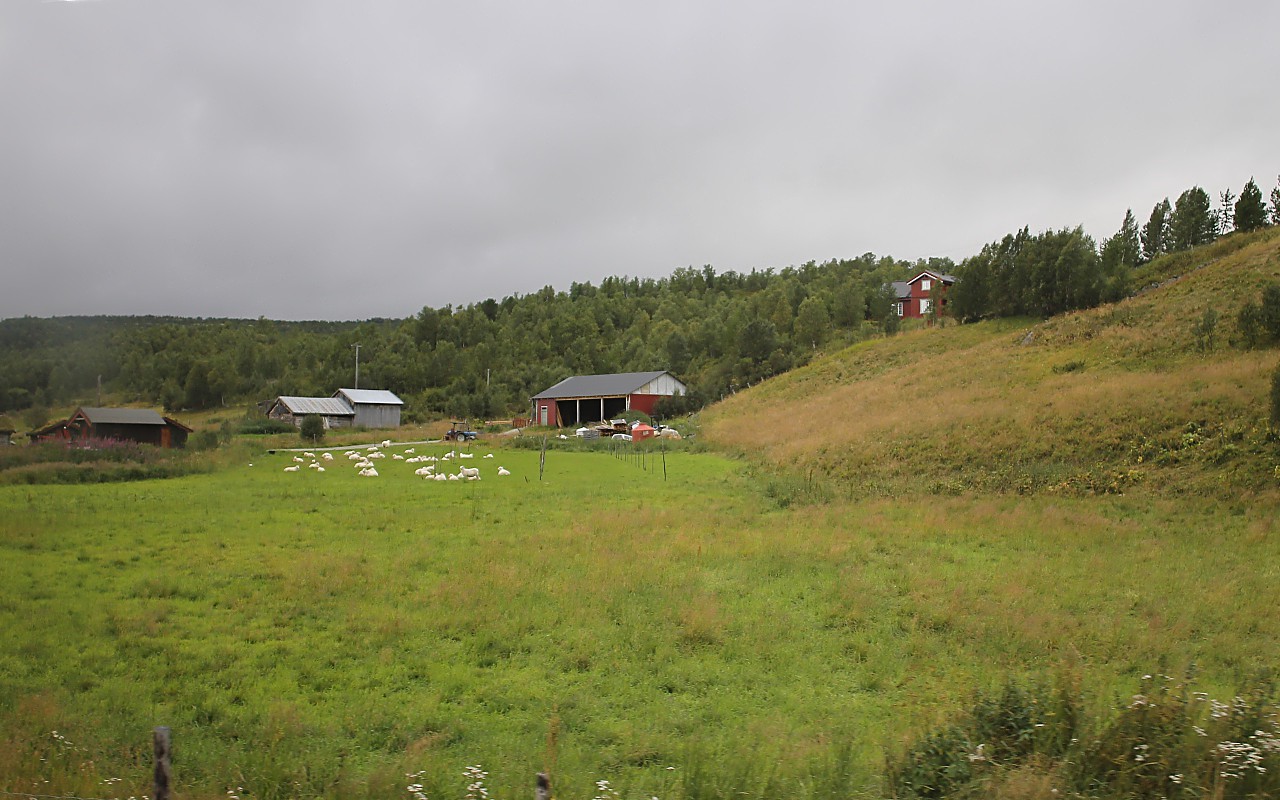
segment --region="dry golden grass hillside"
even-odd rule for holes
[[[982,491],[1071,494],[1147,492],[1280,497],[1280,446],[1267,426],[1269,380],[1280,359],[1280,350],[1243,350],[1232,344],[1239,305],[1258,296],[1263,286],[1280,280],[1280,229],[1233,236],[1201,250],[1149,265],[1143,275],[1159,283],[1122,302],[1046,320],[1005,320],[918,330],[853,346],[728,399],[703,413],[704,437],[766,465],[851,494]],[[1199,348],[1193,330],[1209,308],[1221,314],[1211,348]]]

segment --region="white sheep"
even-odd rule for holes
[[[434,480],[439,481],[443,481],[448,480],[449,476],[443,473],[438,473],[431,476]]]
[[[430,456],[426,456],[421,459],[422,461],[431,462],[437,462],[440,460],[436,456],[432,455]]]
[[[493,453],[489,453],[484,456],[485,459],[489,459],[494,458],[494,454]]]
[[[393,454],[392,456],[393,460],[399,460],[403,461],[405,460],[404,456],[403,456],[399,454]]]
[[[316,472],[322,473],[326,471],[324,467],[322,466],[318,466],[317,464],[316,468]]]
[[[511,474],[508,470],[501,466],[499,466],[497,473],[500,476],[508,476]]]
[[[460,453],[459,458],[463,459],[467,459],[474,458],[474,453]]]
[[[412,448],[408,448],[403,452],[407,455],[410,455],[415,453],[415,448],[410,447]]]
[[[305,452],[302,454],[304,458],[308,458],[315,459],[316,455],[312,452]]]
[[[479,476],[479,470],[476,468],[459,467],[459,475],[468,479]]]
[[[380,475],[374,467],[370,467],[360,471],[359,475],[365,477],[376,477]]]
[[[392,441],[390,440],[383,440],[382,445],[380,445],[384,448],[391,447],[392,445]]]
[[[456,474],[449,474],[447,479],[451,481],[454,481],[459,480],[459,476]]]
[[[322,454],[323,460],[328,461],[333,461],[334,457],[331,452],[326,452]]]
[[[300,467],[296,464],[294,465],[288,466],[284,468],[284,472],[296,472],[300,471]]]
[[[292,460],[297,463],[300,464],[304,462],[303,458],[299,456],[294,456]]]
[[[363,458],[363,455],[356,451],[349,451],[346,457],[350,460],[355,460]]]

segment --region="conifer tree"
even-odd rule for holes
[[[1199,187],[1192,187],[1181,194],[1174,207],[1170,220],[1170,228],[1172,236],[1171,249],[1177,251],[1186,250],[1212,241],[1216,238],[1217,226],[1216,216],[1211,207],[1211,201],[1206,191]]]
[[[1231,190],[1227,189],[1220,194],[1220,208],[1218,214],[1218,222],[1219,224],[1218,235],[1223,236],[1238,228],[1234,222],[1235,216],[1234,211],[1236,202],[1236,198]]]
[[[1171,251],[1171,239],[1170,228],[1171,206],[1167,197],[1153,208],[1150,218],[1140,233],[1143,261],[1149,261],[1161,255]]]
[[[1270,221],[1272,225],[1280,225],[1280,176],[1277,179],[1277,187],[1272,189],[1270,194],[1271,202]]]
[[[1240,231],[1249,231],[1264,227],[1267,223],[1267,210],[1263,200],[1261,192],[1252,177],[1242,190],[1240,197],[1234,205],[1234,211],[1233,216],[1235,228]]]

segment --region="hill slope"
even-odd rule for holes
[[[704,434],[709,440],[783,470],[797,470],[854,494],[969,491],[1093,493],[1135,491],[1278,494],[1280,448],[1266,432],[1268,382],[1280,356],[1275,350],[1245,351],[1231,346],[1236,310],[1268,283],[1280,281],[1280,231],[1229,239],[1170,264],[1183,273],[1120,303],[1045,320],[1004,320],[923,330],[855,345],[726,400],[704,414]],[[1213,347],[1205,353],[1197,349],[1193,328],[1210,307],[1221,314]]]

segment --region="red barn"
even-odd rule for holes
[[[956,277],[927,270],[908,281],[896,281],[891,284],[894,294],[893,313],[902,318],[923,318],[930,314],[936,302],[939,315],[946,308],[946,289],[955,283]]]
[[[629,410],[636,410],[651,415],[659,399],[666,396],[683,395],[687,392],[687,386],[666,371],[580,376],[567,378],[533,397],[532,424],[554,427],[564,427],[608,420]]]

